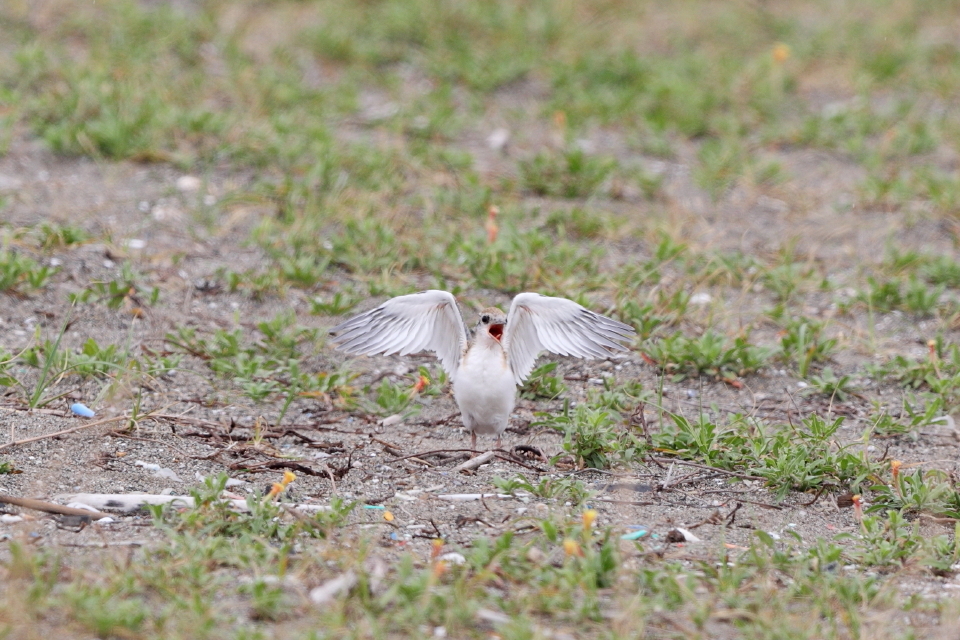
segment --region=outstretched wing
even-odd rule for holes
[[[338,349],[353,355],[395,354],[404,355],[426,350],[435,352],[446,372],[451,376],[456,372],[467,343],[466,331],[454,297],[448,292],[437,290],[430,290],[393,298],[374,309],[354,317],[331,329],[332,342]]]
[[[513,299],[508,316],[502,343],[508,355],[508,361],[517,383],[521,384],[530,373],[539,354],[545,350],[562,355],[586,358],[607,357],[613,352],[627,350],[621,343],[631,340],[635,334],[634,329],[628,325],[595,313],[568,299],[544,296],[536,293],[521,293]]]

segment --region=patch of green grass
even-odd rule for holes
[[[873,504],[866,510],[870,512],[892,510],[905,515],[925,514],[952,517],[957,517],[960,506],[960,496],[957,485],[945,472],[934,469],[930,470],[916,469],[908,470],[902,469],[900,461],[891,461],[891,478],[889,483],[876,484],[872,488]]]
[[[944,398],[936,396],[929,397],[926,402],[909,393],[902,399],[902,406],[899,411],[895,413],[880,406],[879,402],[874,401],[874,412],[871,418],[874,432],[881,435],[909,435],[916,439],[918,429],[943,419],[944,411],[943,406]]]
[[[808,386],[801,390],[803,395],[818,394],[842,402],[847,400],[849,396],[856,393],[857,387],[854,385],[852,376],[847,374],[837,376],[831,367],[825,367],[819,375],[813,375],[808,378]]]
[[[421,407],[413,401],[418,397],[414,386],[396,383],[384,378],[376,389],[374,399],[363,404],[370,412],[377,415],[386,416],[398,414],[407,417],[417,414]]]
[[[950,411],[955,407],[960,405],[960,345],[944,343],[942,336],[930,341],[928,358],[918,360],[898,355],[882,365],[868,367],[868,373],[878,379],[892,378],[908,389],[919,390],[930,394],[941,401],[945,410]]]
[[[88,235],[82,228],[69,224],[54,224],[43,222],[32,231],[36,237],[40,247],[48,251],[56,249],[60,249],[84,243],[89,239]]]
[[[694,172],[696,182],[709,193],[713,199],[717,200],[743,177],[749,178],[756,185],[781,183],[785,180],[784,169],[779,163],[760,159],[748,149],[740,138],[723,136],[719,138],[712,138],[703,143],[698,152],[699,163]]]
[[[328,61],[382,72],[391,65],[406,63],[415,65],[438,81],[458,83],[476,91],[488,92],[520,79],[541,63],[558,37],[571,36],[574,16],[570,8],[554,2],[537,2],[518,4],[499,0],[475,6],[456,6],[434,0],[418,0],[410,3],[391,0],[362,10],[349,3],[334,2],[325,7],[326,19],[306,36],[314,51]]]
[[[141,283],[145,276],[136,271],[129,263],[125,262],[121,265],[121,275],[113,280],[93,282],[78,294],[70,294],[69,299],[72,303],[85,303],[94,302],[106,304],[109,308],[116,309],[124,305],[134,308],[156,305],[160,298],[160,288],[155,286],[149,289]]]
[[[215,538],[234,538],[291,543],[304,534],[308,537],[322,538],[329,537],[334,529],[343,525],[356,504],[337,499],[331,500],[330,510],[322,510],[311,516],[290,519],[280,517],[284,513],[283,502],[258,495],[250,495],[246,498],[246,510],[234,510],[230,503],[221,497],[228,478],[226,474],[206,478],[203,485],[190,491],[195,506],[187,510],[171,508],[170,503],[149,508],[156,526],[169,533]]]
[[[627,464],[641,459],[646,450],[645,446],[633,433],[623,430],[619,425],[621,418],[616,412],[599,408],[589,403],[580,403],[572,410],[567,400],[561,413],[556,415],[547,413],[538,414],[539,420],[534,424],[553,429],[563,434],[562,448],[568,454],[572,456],[579,467],[606,469],[616,464]]]
[[[10,370],[17,359],[11,354],[0,349],[0,386],[9,387],[17,384],[17,381],[10,371]]]
[[[596,211],[579,207],[574,207],[570,209],[557,209],[551,212],[547,218],[545,226],[555,232],[558,237],[584,239],[599,239],[610,224],[608,217]]]
[[[785,254],[780,257],[782,261],[778,264],[762,269],[761,274],[761,279],[764,285],[774,296],[777,302],[785,305],[792,302],[798,292],[802,291],[803,286],[815,276],[813,269],[808,266],[794,262],[791,256]]]
[[[750,344],[748,336],[742,335],[732,339],[708,329],[700,338],[688,338],[680,333],[657,340],[648,340],[642,347],[644,353],[667,373],[673,375],[678,379],[688,376],[704,375],[723,380],[731,380],[756,371],[767,363],[772,355],[773,349]]]
[[[588,197],[595,194],[602,184],[614,171],[617,165],[615,160],[600,158],[588,155],[581,149],[572,149],[561,153],[541,152],[531,159],[519,163],[521,183],[525,189],[536,195],[571,199]]]
[[[550,477],[542,478],[536,483],[530,481],[522,474],[517,474],[513,479],[506,479],[497,477],[492,480],[498,491],[514,495],[520,490],[541,498],[562,501],[568,501],[574,506],[578,506],[588,501],[593,494],[583,481],[569,477]]]
[[[548,294],[560,294],[573,298],[578,297],[572,292],[582,292],[595,288],[599,269],[598,261],[603,252],[602,248],[594,246],[589,248],[560,239],[538,229],[522,230],[510,223],[504,223],[493,244],[478,236],[452,241],[446,251],[447,255],[467,270],[468,282],[477,287],[493,289],[507,293],[538,290]]]
[[[315,315],[332,316],[343,315],[352,310],[363,298],[350,292],[337,291],[328,299],[317,297],[313,298],[309,301],[311,306],[311,313]]]
[[[837,338],[823,338],[824,323],[803,318],[792,318],[781,332],[780,342],[781,354],[784,359],[796,364],[798,375],[802,378],[806,378],[812,364],[827,361],[837,348]]]
[[[167,333],[166,341],[186,353],[204,360],[211,371],[233,382],[247,396],[257,402],[283,395],[286,400],[280,418],[298,397],[323,397],[338,403],[350,404],[354,390],[349,385],[349,376],[328,372],[313,374],[301,371],[299,362],[303,346],[314,344],[317,339],[317,330],[297,326],[295,314],[281,313],[272,319],[258,323],[259,341],[250,341],[241,327],[230,331],[217,329],[209,337],[199,334],[195,328],[182,326],[175,333]]]
[[[559,363],[549,362],[535,368],[526,379],[520,391],[520,397],[533,400],[538,399],[554,400],[565,393],[567,389],[561,378],[551,375],[556,369]]]
[[[950,567],[960,558],[960,545],[950,536],[943,535],[928,539],[919,532],[919,521],[909,522],[900,511],[886,510],[886,517],[865,516],[861,522],[861,533],[856,547],[845,552],[846,556],[865,566],[891,571],[901,568],[910,562],[941,572],[950,571]],[[846,534],[837,537],[841,539],[853,536]]]
[[[829,422],[816,415],[811,415],[800,425],[769,426],[761,421],[734,415],[727,424],[718,424],[702,414],[695,421],[671,413],[673,425],[653,435],[654,447],[660,451],[720,468],[765,478],[781,498],[791,490],[819,489],[825,485],[859,488],[877,471],[878,465],[867,458],[863,441],[854,441],[838,446],[834,438],[843,421],[842,417]]]
[[[31,258],[19,252],[6,249],[0,249],[0,292],[24,294],[40,290],[48,285],[52,276],[56,274],[58,269],[40,264]]]
[[[164,159],[184,159],[215,144],[216,138],[225,132],[227,120],[221,112],[204,104],[206,77],[202,50],[214,38],[211,21],[190,17],[169,7],[159,6],[147,10],[123,1],[103,6],[102,13],[82,11],[55,27],[46,47],[38,41],[21,49],[17,56],[19,80],[26,102],[23,110],[36,132],[58,152],[119,158]],[[61,44],[67,40],[82,41],[86,56],[74,56]]]
[[[870,276],[867,279],[867,289],[858,293],[857,299],[876,312],[885,313],[898,309],[920,316],[929,316],[935,312],[939,304],[940,298],[944,290],[943,286],[932,286],[922,281],[915,276],[911,276],[905,283],[899,279],[879,280]]]

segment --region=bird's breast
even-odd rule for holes
[[[507,363],[506,355],[499,343],[491,348],[475,344],[465,355],[457,372],[454,382],[456,387],[463,389],[469,388],[475,393],[499,395],[508,393],[512,395],[516,387],[513,376]]]

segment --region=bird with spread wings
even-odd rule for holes
[[[591,311],[571,300],[532,293],[520,293],[513,299],[508,315],[493,307],[482,310],[471,341],[453,295],[446,291],[429,290],[394,298],[331,329],[332,341],[337,348],[351,355],[406,355],[423,351],[434,351],[453,383],[454,396],[460,410],[465,428],[471,432],[474,450],[478,433],[497,436],[497,448],[515,404],[517,386],[524,382],[542,351],[582,358],[604,358],[627,348],[623,345],[634,337],[636,331],[630,326]]]

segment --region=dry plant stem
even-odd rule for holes
[[[109,516],[101,512],[65,506],[40,500],[25,498],[21,498],[0,494],[0,503],[4,503],[43,512],[75,516],[87,517],[93,520],[98,520]]]
[[[16,441],[13,441],[0,446],[0,451],[16,446],[38,441],[57,437],[101,425],[131,419],[131,416],[116,416],[89,423],[83,424],[78,426],[52,433]]]
[[[650,501],[634,501],[613,499],[603,498],[594,498],[593,501],[598,502],[608,503],[615,504],[624,504],[636,506],[653,506],[661,503]]]
[[[445,453],[479,453],[478,451],[471,449],[443,449],[441,450],[436,450],[418,453],[394,459],[395,460],[386,461],[385,464],[391,464],[409,459],[426,457],[431,455]]]
[[[489,462],[497,455],[495,451],[488,451],[461,464],[451,470],[452,473],[459,473],[466,470],[475,470],[480,466]]]
[[[685,461],[667,458],[651,457],[651,459],[658,463],[667,463],[676,464],[698,468],[730,476],[748,480],[767,481],[767,478],[730,471],[701,464]]]

